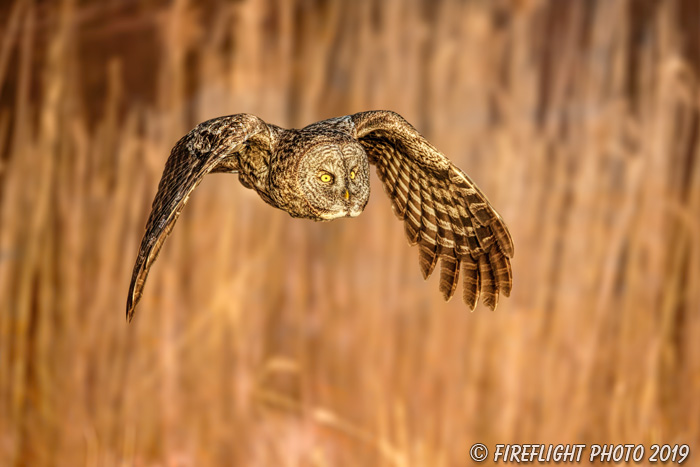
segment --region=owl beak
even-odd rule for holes
[[[349,200],[349,193],[348,189],[345,189],[344,194],[344,198],[347,200]]]

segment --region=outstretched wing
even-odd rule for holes
[[[141,242],[133,272],[127,302],[127,319],[131,321],[136,306],[141,298],[148,272],[191,194],[201,181],[204,176],[211,172],[237,172],[240,168],[240,153],[244,148],[248,151],[252,150],[269,151],[270,139],[270,129],[260,118],[246,114],[239,114],[213,119],[202,123],[185,136],[181,138],[172,150],[164,169],[146,226],[146,231]]]
[[[367,152],[370,162],[377,167],[377,172],[392,203],[395,214],[403,220],[407,237],[412,245],[418,244],[420,268],[425,278],[430,277],[439,258],[441,262],[440,289],[446,301],[453,297],[462,268],[464,301],[473,311],[480,295],[484,304],[494,310],[497,305],[499,292],[509,297],[512,285],[511,258],[514,252],[512,239],[505,223],[473,181],[426,140],[402,116],[390,111],[373,111],[354,114],[350,117],[355,126],[355,136]]]

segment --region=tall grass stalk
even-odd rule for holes
[[[0,465],[329,465],[436,466],[465,465],[471,443],[688,443],[697,451],[700,437],[700,173],[698,61],[685,47],[691,34],[683,15],[688,2],[602,2],[512,1],[246,2],[50,3],[14,0],[0,16]],[[163,165],[174,142],[200,120],[245,111],[282,126],[302,126],[317,120],[374,108],[394,109],[408,119],[483,188],[510,226],[516,245],[513,294],[493,313],[480,306],[473,314],[458,300],[442,303],[435,278],[421,281],[415,248],[409,247],[377,179],[372,180],[373,198],[360,218],[320,224],[295,220],[263,203],[232,176],[212,175],[197,189],[153,269],[134,324],[125,324],[124,310],[131,269]]]

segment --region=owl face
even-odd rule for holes
[[[352,142],[337,144],[319,144],[310,148],[300,163],[299,169],[300,185],[307,202],[319,220],[329,220],[341,217],[356,217],[362,212],[369,198],[369,167],[368,160],[363,148],[359,144]]]

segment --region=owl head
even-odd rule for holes
[[[359,143],[348,138],[323,138],[308,146],[299,162],[297,174],[301,193],[316,220],[330,220],[342,217],[356,217],[362,212],[368,201],[370,192],[369,183],[369,168],[367,156]]]

